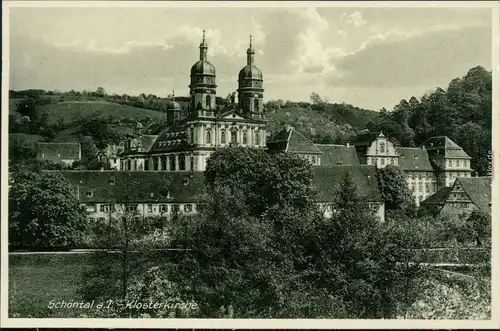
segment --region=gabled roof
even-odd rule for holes
[[[321,166],[351,165],[360,165],[359,160],[354,146],[337,145],[329,144],[315,144],[316,147],[322,152],[321,157]]]
[[[79,160],[81,156],[80,151],[80,143],[49,143],[37,142],[37,158],[43,160],[62,161],[60,160],[66,159]]]
[[[490,206],[492,193],[491,192],[491,177],[458,177],[452,187],[445,187],[421,202],[422,204],[443,206],[448,199],[451,193],[457,186],[461,186],[473,204],[477,206],[482,211],[489,214],[490,212]]]
[[[484,212],[490,213],[490,206],[492,195],[491,181],[491,177],[458,177],[455,184],[459,183],[467,194],[471,200],[478,208]]]
[[[396,147],[396,152],[399,156],[399,167],[406,171],[433,171],[427,152],[421,148]]]
[[[452,189],[452,187],[444,187],[435,193],[419,203],[422,205],[435,205],[442,206],[446,201]]]
[[[143,171],[86,171],[59,171],[70,183],[75,189],[79,196],[80,201],[84,203],[95,203],[111,201],[123,202],[127,201],[134,202],[198,202],[204,191],[204,173],[157,172]]]
[[[446,136],[435,136],[437,137],[432,137],[427,140],[422,144],[429,152],[430,156],[435,156],[439,155],[444,157],[459,158],[465,158],[470,159],[470,157],[466,154],[464,150],[449,138]]]
[[[321,154],[321,151],[315,146],[313,142],[298,132],[292,127],[285,127],[282,131],[278,132],[267,144],[268,149],[273,152],[284,152],[295,153],[302,154],[300,153],[315,154]]]
[[[383,202],[378,186],[376,168],[377,167],[370,165],[342,165],[344,166],[320,167],[313,167],[312,169],[314,177],[313,181],[313,185],[316,189],[318,193],[317,200],[321,202],[324,201],[333,201],[338,191],[340,185],[343,181],[346,175],[349,174],[357,188],[360,197],[367,201],[374,202]]]

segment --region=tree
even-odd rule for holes
[[[392,166],[389,165],[378,170],[378,185],[384,201],[386,210],[391,210],[400,211],[407,215],[414,215],[416,210],[414,198],[408,187],[405,176],[404,171],[398,167]]]
[[[105,89],[102,87],[98,87],[95,93],[96,93],[96,95],[100,97],[104,97],[105,95]]]
[[[335,211],[331,219],[323,221],[315,230],[315,244],[311,253],[313,260],[313,269],[318,273],[314,280],[317,287],[328,289],[334,293],[338,293],[348,312],[350,318],[393,318],[414,301],[418,294],[419,265],[409,263],[416,261],[406,248],[411,248],[418,236],[416,232],[397,223],[380,223],[366,206],[366,202],[362,201],[351,178],[347,175],[339,187],[333,207]]]
[[[82,235],[86,225],[86,212],[80,205],[74,191],[66,180],[57,173],[36,173],[29,171],[22,171],[11,174],[13,181],[9,193],[9,244],[13,247],[33,249],[71,248],[80,243],[82,239]]]
[[[483,212],[478,209],[474,209],[468,218],[466,224],[467,231],[470,236],[475,241],[477,246],[482,246],[484,239],[491,238],[491,217],[487,214]]]

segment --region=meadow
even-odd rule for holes
[[[90,312],[87,308],[49,309],[50,301],[80,302],[82,299],[78,292],[84,270],[91,265],[92,254],[77,253],[67,252],[68,253],[9,254],[9,317],[29,318],[62,317],[66,318],[77,317]],[[437,269],[429,272],[423,280],[422,289],[425,295],[399,318],[422,319],[489,319],[491,315],[489,288],[490,284],[489,277],[477,277],[474,272],[463,271],[457,272]],[[97,301],[92,309],[96,309]]]

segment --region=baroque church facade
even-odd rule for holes
[[[231,146],[266,148],[266,125],[267,121],[264,109],[263,96],[263,76],[261,71],[255,64],[255,53],[250,36],[250,44],[247,50],[247,64],[240,71],[238,75],[238,103],[234,98],[222,108],[216,104],[217,87],[216,82],[216,70],[214,65],[208,61],[208,46],[205,40],[205,32],[203,32],[203,39],[199,47],[199,60],[192,65],[190,73],[190,100],[187,111],[183,113],[181,106],[173,97],[167,108],[167,120],[162,123],[155,123],[144,130],[139,122],[133,135],[128,137],[121,155],[119,169],[127,171],[140,171],[199,172],[205,170],[207,160],[216,149]]]

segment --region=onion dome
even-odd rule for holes
[[[167,105],[167,111],[181,111],[181,105],[177,102],[175,100],[175,95],[173,91],[172,95],[172,99]]]
[[[216,76],[216,71],[214,65],[210,63],[207,59],[207,52],[208,48],[207,44],[205,40],[205,32],[203,29],[203,38],[202,42],[199,47],[200,49],[200,59],[192,66],[191,71],[191,83],[197,83],[193,79],[198,76]]]
[[[252,36],[250,36],[250,44],[248,49],[247,50],[247,65],[241,69],[239,73],[238,78],[239,81],[249,80],[263,80],[263,76],[261,70],[255,66],[254,60],[254,56],[255,52],[252,46]]]

